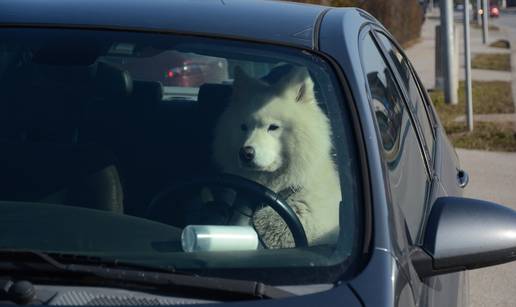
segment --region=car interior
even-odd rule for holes
[[[168,187],[198,176],[216,173],[211,157],[212,134],[217,119],[228,103],[232,91],[230,81],[216,83],[204,82],[194,89],[198,94],[193,98],[170,94],[170,88],[155,80],[137,80],[112,56],[105,56],[113,47],[106,46],[84,51],[82,46],[68,46],[62,50],[52,43],[34,48],[20,48],[8,53],[0,72],[0,142],[3,149],[0,153],[0,199],[6,201],[21,201],[71,205],[144,217],[147,206],[158,193]],[[263,80],[272,84],[285,73],[284,68],[273,69],[274,63],[265,63],[248,68],[264,76]],[[235,60],[229,62],[229,66],[250,65],[247,61]],[[160,54],[155,50],[151,55]]]
[[[190,101],[169,101],[162,103],[163,88],[159,82],[132,80],[129,72],[103,62],[83,67],[56,66],[31,63],[19,69],[4,82],[1,91],[1,120],[0,137],[3,149],[0,153],[0,199],[4,200],[61,203],[141,216],[146,203],[166,185],[200,174],[208,173],[213,169],[209,158],[211,133],[216,117],[212,115],[223,110],[223,104],[229,97],[231,86],[216,84],[205,84],[200,87],[197,104]]]
[[[272,84],[287,73],[285,61],[313,67],[313,79],[331,81],[324,66],[311,57],[306,65],[297,50],[283,54],[265,49],[257,56],[257,49],[240,47],[233,49],[215,44],[199,44],[197,40],[185,46],[157,42],[153,46],[153,53],[140,56],[144,58],[173,50],[210,57],[224,59],[227,80],[205,80],[189,87],[171,86],[157,80],[141,78],[123,65],[125,57],[134,57],[132,67],[139,57],[137,47],[128,54],[109,54],[114,44],[113,33],[96,32],[85,38],[81,36],[65,44],[58,36],[73,37],[60,32],[48,42],[28,32],[27,43],[21,43],[25,34],[14,31],[0,43],[0,171],[0,199],[3,225],[0,231],[12,234],[0,237],[0,246],[15,248],[31,248],[95,255],[100,253],[114,257],[159,264],[169,263],[171,253],[178,266],[187,268],[262,267],[323,267],[340,263],[355,250],[357,228],[354,220],[356,195],[353,190],[356,186],[352,154],[346,141],[339,151],[351,171],[343,175],[350,200],[345,206],[341,204],[340,218],[352,220],[343,224],[338,245],[301,246],[294,249],[265,249],[261,246],[253,250],[221,252],[215,255],[209,252],[187,253],[181,248],[181,230],[188,225],[234,225],[230,223],[201,222],[195,223],[182,217],[174,204],[166,212],[149,210],[162,192],[196,179],[219,176],[220,172],[213,163],[211,151],[214,129],[217,121],[229,102],[232,90],[232,73],[236,66],[244,68],[248,74]],[[210,187],[214,200],[208,202],[233,206],[235,195],[220,186]],[[315,92],[322,110],[328,114],[327,102],[334,94],[331,85],[323,92],[321,84],[315,82]],[[264,205],[263,198],[246,191],[244,201]],[[201,190],[192,198],[181,199],[187,207],[193,202],[199,202]],[[334,135],[348,141],[349,134],[342,129]],[[144,34],[142,48],[149,47],[149,34]],[[245,274],[229,270],[226,274]],[[202,66],[198,56],[196,64]]]

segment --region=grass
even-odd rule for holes
[[[516,151],[516,127],[511,123],[478,122],[474,122],[474,132],[468,133],[464,123],[455,123],[447,128],[448,135],[455,147],[470,149],[475,149],[495,151]]]
[[[477,69],[500,70],[503,71],[511,71],[510,54],[476,54],[473,59],[471,65],[472,68]]]
[[[510,42],[506,40],[501,39],[494,42],[489,45],[491,47],[507,49],[510,49]]]
[[[464,82],[459,83],[459,103],[456,105],[447,105],[444,101],[444,96],[442,91],[433,91],[429,93],[443,125],[450,139],[456,147],[472,149],[507,151],[516,151],[516,128],[514,124],[508,123],[474,122],[474,131],[468,134],[465,122],[457,122],[453,120],[465,112]],[[475,114],[510,113],[515,112],[514,105],[512,101],[511,86],[510,82],[498,81],[473,81],[473,108]]]
[[[473,104],[474,114],[510,113],[515,112],[514,105],[512,100],[511,83],[504,81],[474,81],[472,85]],[[459,84],[459,100],[457,105],[451,105],[445,104],[443,92],[441,91],[433,91],[429,92],[435,107],[440,117],[443,122],[453,121],[457,117],[464,114],[465,106],[464,83],[462,80]]]

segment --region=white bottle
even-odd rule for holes
[[[257,233],[252,226],[225,226],[203,225],[189,225],[183,229],[182,236],[181,234],[182,247],[185,252],[211,251],[230,251],[257,250],[259,241]]]

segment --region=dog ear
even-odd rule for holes
[[[287,74],[281,78],[275,86],[280,95],[283,95],[295,100],[296,102],[303,103],[315,103],[314,84],[306,68],[296,67],[292,66],[292,67]]]

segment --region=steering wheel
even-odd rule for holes
[[[212,176],[204,176],[188,182],[168,187],[153,198],[146,212],[147,218],[180,227],[184,227],[189,224],[248,225],[255,211],[263,204],[269,205],[284,221],[292,234],[296,247],[308,247],[308,241],[305,231],[298,217],[292,208],[275,192],[260,184],[242,177],[230,174],[221,174]],[[202,199],[203,190],[208,187],[219,193],[211,193],[208,201]],[[188,197],[189,201],[180,202]],[[257,200],[250,203],[250,199]]]

